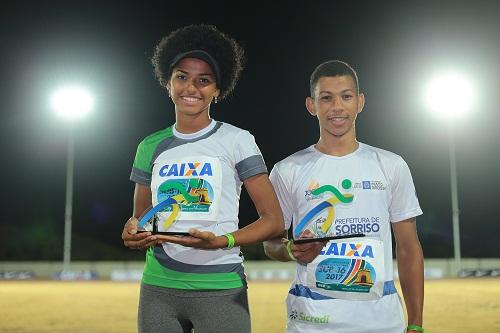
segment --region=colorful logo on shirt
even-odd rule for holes
[[[360,243],[350,243],[344,242],[346,243],[329,243],[329,248],[325,251],[326,247],[320,252],[320,255],[332,255],[336,256],[357,257],[364,258],[368,257],[370,258],[374,258],[373,249],[371,245],[366,245],[364,246]]]
[[[352,202],[355,197],[351,194],[342,194],[334,185],[326,185],[320,186],[316,182],[309,191],[306,191],[306,198],[308,195],[319,196],[325,193],[331,193],[333,195],[313,208],[303,217],[294,230],[294,237],[299,238],[301,234],[305,229],[313,220],[322,224],[318,231],[319,231],[320,235],[326,235],[333,223],[335,216],[335,206],[338,204],[348,204]],[[341,184],[342,188],[346,190],[350,189],[352,186],[352,182],[348,179],[344,179]],[[316,216],[326,209],[328,209],[328,214],[326,218],[315,219]]]
[[[213,176],[212,166],[211,163],[189,162],[185,163],[181,163],[167,164],[160,168],[159,173],[160,177],[192,177]]]
[[[376,273],[374,267],[369,263],[362,259],[334,258],[327,258],[318,264],[315,271],[316,287],[327,290],[368,293],[376,280]]]
[[[162,211],[172,212],[164,222],[163,229],[166,230],[173,224],[181,211],[190,212],[208,212],[214,197],[214,192],[210,183],[204,179],[194,178],[190,178],[186,179],[170,179],[166,181],[159,186],[157,196],[158,202],[168,201],[169,205]]]

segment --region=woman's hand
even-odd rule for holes
[[[156,236],[151,234],[151,232],[137,233],[137,227],[138,221],[136,217],[131,217],[125,224],[122,233],[122,237],[125,246],[131,249],[138,249],[143,250],[155,245],[157,240]]]
[[[202,231],[195,229],[189,229],[189,236],[185,236],[155,235],[157,239],[156,243],[160,244],[165,242],[178,244],[183,246],[196,248],[203,249],[216,249],[223,248],[227,246],[227,238],[224,236],[215,236],[212,232],[206,231]]]

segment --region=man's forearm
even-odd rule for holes
[[[424,286],[424,279],[423,272],[424,266],[422,250],[419,243],[418,246],[414,246],[411,248],[403,248],[398,247],[397,252],[398,269],[400,282],[402,289],[408,316],[408,324],[412,324],[422,326],[423,316]]]

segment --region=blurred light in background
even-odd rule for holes
[[[474,98],[473,84],[462,75],[457,73],[445,73],[437,76],[428,83],[426,93],[426,100],[431,110],[438,116],[449,120],[459,118],[471,110]]]
[[[52,109],[58,114],[67,119],[72,120],[76,120],[82,118],[90,112],[94,103],[92,96],[86,89],[76,86],[68,86],[58,90],[52,95],[51,102]]]

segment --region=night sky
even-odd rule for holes
[[[331,59],[344,59],[357,70],[366,105],[357,122],[357,140],[400,154],[410,166],[424,215],[418,218],[419,233],[426,257],[451,257],[453,253],[447,124],[432,115],[424,101],[424,86],[441,69],[455,69],[470,77],[476,88],[476,98],[472,113],[455,124],[462,249],[463,257],[500,257],[500,222],[498,218],[500,178],[500,111],[500,37],[500,4],[496,1],[355,1],[197,1],[92,2],[18,1],[1,5],[0,36],[1,63],[0,118],[2,150],[2,217],[0,221],[0,260],[62,260],[62,252],[68,125],[50,111],[50,94],[67,83],[77,83],[89,88],[96,98],[93,113],[75,126],[76,148],[73,220],[73,259],[134,259],[143,257],[124,248],[120,236],[123,224],[132,212],[133,183],[128,180],[137,144],[144,136],[174,123],[173,105],[153,77],[150,62],[153,47],[162,36],[181,26],[196,23],[212,23],[239,41],[245,49],[247,61],[240,81],[230,98],[212,107],[212,118],[247,129],[254,135],[269,168],[289,154],[313,144],[318,138],[317,120],[309,115],[303,105],[309,89],[309,75],[320,62]],[[251,202],[243,192],[240,210],[241,225],[256,218]]]

